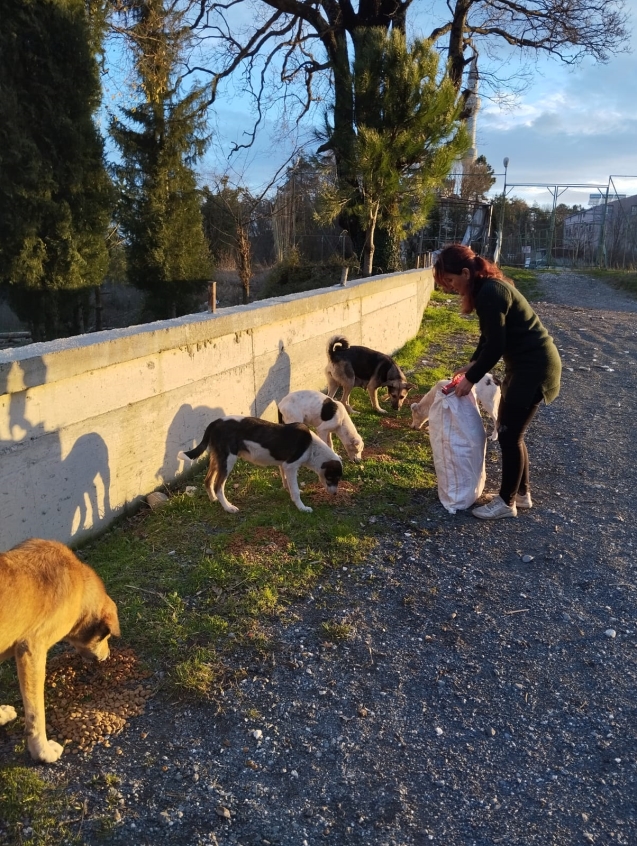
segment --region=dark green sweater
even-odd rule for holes
[[[527,301],[515,287],[502,280],[486,279],[476,281],[475,309],[479,320],[481,336],[475,352],[472,357],[472,365],[465,375],[469,381],[475,384],[502,358],[505,364],[505,378],[502,388],[504,398],[515,405],[528,406],[532,404],[540,391],[545,402],[549,403],[557,397],[560,388],[561,362],[558,351],[551,337]]]

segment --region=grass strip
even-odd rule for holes
[[[637,295],[637,271],[633,270],[611,270],[597,269],[588,271],[587,270],[586,275],[603,281],[609,284],[616,289],[624,291],[632,295]]]
[[[289,604],[310,592],[326,568],[354,566],[364,560],[374,544],[373,525],[367,529],[369,518],[386,512],[389,505],[407,513],[436,500],[436,483],[428,436],[410,429],[410,405],[439,379],[449,377],[456,366],[466,362],[475,345],[477,320],[459,315],[456,298],[434,292],[417,335],[395,357],[418,387],[400,412],[381,417],[372,411],[365,391],[354,389],[355,424],[365,440],[364,460],[360,464],[344,461],[344,480],[335,499],[326,494],[311,471],[300,471],[304,501],[315,509],[312,514],[299,513],[282,487],[278,471],[239,462],[227,483],[229,496],[241,509],[238,514],[227,514],[218,503],[210,504],[203,486],[207,458],[202,459],[195,472],[172,490],[168,505],[156,511],[140,511],[82,550],[83,557],[100,573],[117,603],[125,640],[155,669],[163,670],[169,683],[183,692],[212,697],[231,680],[226,657],[243,647],[266,649],[270,622],[281,618]],[[196,487],[193,497],[186,492],[187,485]]]

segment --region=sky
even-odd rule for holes
[[[545,60],[539,65],[531,87],[519,96],[512,109],[503,109],[488,100],[483,100],[478,121],[477,144],[479,154],[484,154],[496,172],[503,172],[503,158],[508,156],[507,184],[526,183],[542,183],[560,185],[597,183],[605,187],[613,176],[610,190],[631,195],[637,194],[637,0],[626,3],[632,19],[631,53],[618,55],[604,65],[587,61],[573,70],[557,62]],[[540,205],[550,204],[553,198],[546,188],[507,188],[507,196],[517,196]],[[559,201],[587,205],[589,196],[596,188],[565,191]],[[500,176],[496,189],[502,190],[504,176]],[[619,176],[633,176],[620,180]]]
[[[589,195],[609,185],[611,191],[637,195],[637,0],[626,0],[625,7],[630,16],[631,52],[617,55],[604,65],[585,60],[574,68],[544,57],[530,67],[529,85],[520,94],[509,97],[505,104],[498,104],[484,85],[480,92],[481,102],[477,133],[477,153],[485,155],[498,177],[491,193],[502,194],[504,178],[503,158],[508,157],[507,195],[544,206],[551,205],[556,186],[561,203],[588,205]],[[227,156],[233,142],[244,140],[252,122],[237,78],[225,90],[225,97],[218,99],[212,119],[214,138],[210,151],[199,168],[202,183],[211,183],[216,175],[229,168],[231,179],[248,185],[255,193],[263,190],[290,153],[293,140],[307,141],[309,152],[317,148],[312,139],[312,127],[307,121],[298,128],[287,127],[289,142],[283,141],[281,121],[274,118],[276,110],[266,111],[263,125],[251,150],[232,157],[228,167]],[[414,0],[409,19],[411,35],[426,36],[437,22],[436,14],[445,15],[444,0]],[[502,64],[509,70],[516,70],[520,52],[512,49]],[[576,189],[566,187],[577,184],[587,186]]]

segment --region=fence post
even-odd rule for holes
[[[604,202],[601,225],[600,226],[597,261],[598,267],[602,268],[606,267],[606,246],[605,242],[607,213],[608,206],[610,182],[607,186]]]
[[[345,266],[342,270],[341,277],[341,283],[340,281],[341,286],[346,286],[347,284],[349,268]]]
[[[211,281],[208,285],[208,307],[210,312],[214,314],[217,310],[216,306],[217,302],[216,291],[217,281]]]

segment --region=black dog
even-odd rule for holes
[[[344,336],[333,336],[328,343],[328,364],[325,371],[328,379],[328,396],[334,397],[340,386],[343,390],[341,401],[351,414],[349,399],[352,388],[359,387],[367,389],[374,410],[382,414],[388,413],[379,406],[377,395],[378,388],[387,386],[392,408],[396,410],[400,409],[409,391],[416,386],[407,381],[403,372],[390,356],[363,346],[351,346]]]

